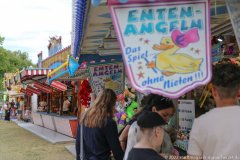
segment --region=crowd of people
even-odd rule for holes
[[[12,99],[12,101],[6,101],[3,106],[2,109],[2,113],[4,113],[5,117],[4,115],[4,120],[9,121],[10,121],[10,117],[15,118],[16,118],[17,114],[17,110],[18,110],[20,104],[19,103],[19,102],[14,103],[16,102]]]
[[[240,121],[240,108],[238,104],[238,98],[240,86],[240,67],[231,63],[218,64],[213,67],[212,90],[212,94],[216,103],[216,107],[205,114],[195,119],[190,135],[188,150],[187,152],[188,156],[180,158],[179,154],[173,146],[176,136],[174,131],[168,129],[167,125],[170,117],[176,112],[173,102],[169,99],[159,95],[151,94],[144,96],[141,102],[139,110],[133,118],[125,127],[119,136],[116,123],[113,119],[117,97],[113,90],[109,89],[105,89],[101,91],[90,108],[81,114],[77,131],[76,142],[76,160],[108,160],[112,159],[119,160],[154,160],[177,159],[240,159],[240,139],[237,137],[240,132],[240,128],[238,124]]]
[[[30,109],[26,108],[24,105],[24,101],[22,101],[19,99],[16,100],[16,101],[13,99],[9,101],[8,100],[4,102],[3,107],[2,105],[1,112],[2,114],[1,119],[3,119],[7,121],[10,121],[11,117],[13,119],[24,120],[28,121],[30,118]],[[23,113],[24,110],[24,115]]]

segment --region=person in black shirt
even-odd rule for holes
[[[113,90],[109,89],[104,89],[99,95],[92,106],[80,116],[80,123],[77,130],[76,143],[76,160],[80,160],[80,155],[82,150],[83,150],[84,160],[110,160],[111,152],[116,160],[123,160],[124,154],[119,142],[118,138],[118,134],[117,125],[113,118],[114,112],[114,108],[116,101],[116,95]],[[81,138],[82,140],[83,147],[81,150]],[[82,126],[82,132],[81,131]]]
[[[9,103],[10,102],[6,102],[5,106],[4,110],[5,108],[5,119],[3,120],[10,121],[10,118],[11,106]]]
[[[140,128],[142,132],[141,138],[140,140],[133,148],[130,152],[127,160],[166,160],[159,153],[163,141],[164,131],[162,127],[160,127],[166,124],[166,123],[160,115],[155,112],[143,111],[141,115],[137,118],[137,123]]]

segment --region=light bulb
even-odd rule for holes
[[[220,42],[224,41],[220,38],[216,39]]]

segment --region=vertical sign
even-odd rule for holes
[[[190,131],[193,124],[193,122],[195,118],[195,101],[193,100],[179,100],[178,103],[178,109],[179,125],[179,130],[182,131]]]
[[[239,11],[240,5],[240,1],[238,0],[227,0],[225,1],[228,9],[228,12],[230,16],[233,27],[235,33],[235,37],[236,37],[238,44],[239,49],[240,47],[240,9]]]
[[[115,63],[96,64],[92,64],[88,65],[88,67],[90,78],[91,85],[93,88],[94,93],[97,95],[101,90],[101,89],[106,88],[113,89],[117,95],[123,92],[124,84],[124,68],[123,63],[119,62],[113,62]]]
[[[147,0],[129,0],[129,2],[123,4],[115,0],[108,0],[115,28],[121,47],[124,61],[129,78],[134,88],[141,92],[150,92],[160,94],[172,98],[177,98],[198,86],[206,84],[211,80],[211,63],[210,18],[209,0],[197,0],[193,1],[187,0],[155,0],[154,2],[150,2]]]

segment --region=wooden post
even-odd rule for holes
[[[28,96],[28,105],[27,109],[31,107],[30,106],[31,100],[30,101],[31,97],[32,96]]]
[[[59,115],[61,116],[63,113],[63,92],[61,92],[60,97],[60,110]]]
[[[78,106],[76,107],[78,107],[78,111],[77,116],[79,118],[81,114],[81,107],[82,109],[81,105],[81,101],[79,100],[81,100],[79,95],[80,93],[79,94],[81,86],[82,82],[82,81],[81,79],[78,83],[78,90],[77,97],[78,103],[77,101]]]
[[[187,93],[187,99],[190,100],[192,99],[192,91],[191,91]]]
[[[47,93],[47,113],[49,114],[50,113],[51,103],[50,104],[51,98],[49,93]]]
[[[76,85],[74,85],[74,88],[72,94],[72,98],[71,109],[73,113],[74,116],[76,114],[75,110],[76,112],[77,102],[77,93],[75,92],[76,88]]]

